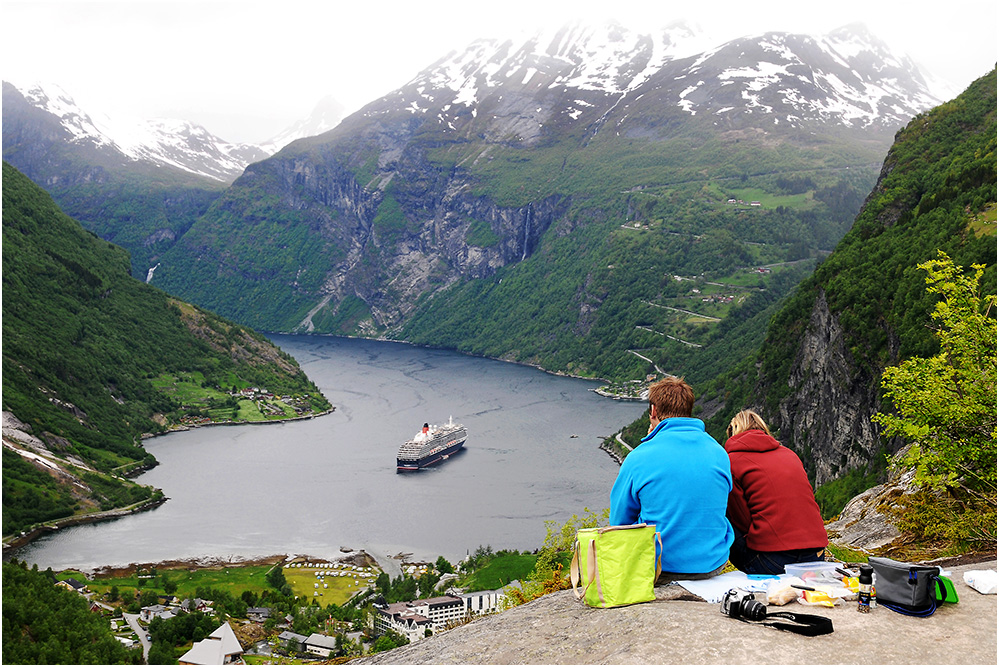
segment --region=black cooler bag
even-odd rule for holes
[[[938,578],[940,571],[938,566],[921,566],[880,557],[871,557],[867,560],[873,568],[876,575],[876,591],[877,603],[902,614],[917,616],[928,616],[933,614],[937,605],[936,587],[940,584]]]

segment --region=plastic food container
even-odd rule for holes
[[[834,562],[817,561],[812,562],[789,564],[785,566],[785,573],[799,578],[807,583],[809,581],[822,581],[842,584],[842,576],[835,571],[839,564]]]

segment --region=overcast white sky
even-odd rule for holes
[[[951,97],[994,66],[997,59],[997,13],[995,0],[950,0],[944,3],[870,0],[831,0],[826,3],[784,0],[673,2],[666,0],[508,0],[463,2],[455,0],[327,0],[123,0],[108,2],[77,0],[0,0],[0,75],[19,84],[46,80],[60,85],[87,107],[144,117],[167,116],[197,121],[219,136],[232,141],[265,141],[293,122],[307,116],[322,97],[333,94],[350,112],[402,85],[440,57],[481,37],[505,37],[577,19],[614,19],[627,26],[647,32],[683,18],[725,39],[774,30],[821,34],[851,22],[862,22],[895,51],[909,56],[944,83],[937,95]]]

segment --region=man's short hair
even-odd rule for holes
[[[648,398],[650,405],[655,405],[658,419],[666,419],[672,417],[691,417],[695,399],[693,389],[680,377],[670,376],[649,387]]]

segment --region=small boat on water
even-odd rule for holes
[[[400,447],[397,456],[397,471],[414,471],[429,466],[446,459],[463,447],[467,436],[467,432],[464,426],[453,422],[453,418],[449,418],[449,422],[442,426],[424,424],[422,430]]]

